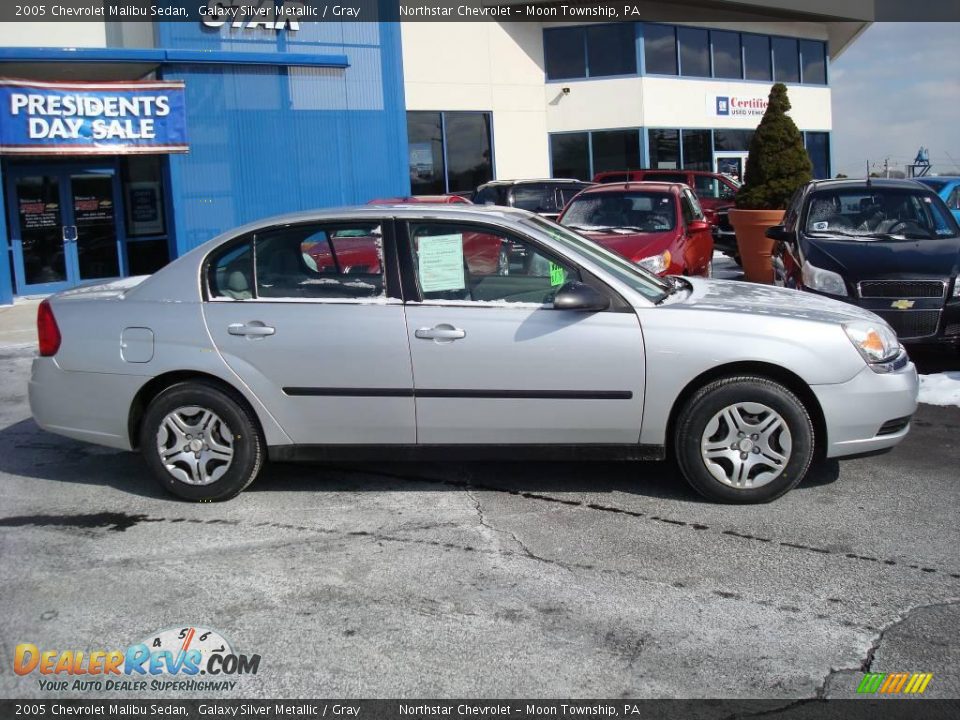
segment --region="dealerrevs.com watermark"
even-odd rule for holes
[[[43,647],[36,643],[26,642],[16,645],[14,656],[14,672],[21,677],[36,677],[38,689],[45,691],[123,692],[176,691],[196,692],[233,690],[237,684],[236,676],[256,675],[260,669],[261,655],[237,653],[229,642],[218,631],[195,626],[164,629],[124,649],[64,650]]]

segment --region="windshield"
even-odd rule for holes
[[[671,193],[642,191],[627,191],[619,192],[603,191],[605,192],[583,194],[574,199],[567,208],[561,221],[562,225],[582,230],[601,230],[615,228],[625,228],[637,232],[666,232],[674,229],[676,222],[675,202]]]
[[[588,257],[615,278],[654,303],[658,302],[671,293],[672,285],[620,256],[603,248],[587,238],[571,230],[544,218],[530,217],[522,221],[546,233],[556,241]]]
[[[957,236],[960,232],[956,222],[937,197],[922,189],[858,187],[848,189],[816,192],[810,198],[805,227],[806,233],[812,235],[823,234],[860,239],[931,239]]]

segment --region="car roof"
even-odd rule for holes
[[[849,188],[866,187],[869,183],[871,187],[899,189],[917,189],[917,184],[914,179],[878,178],[846,178],[844,179],[835,179],[815,180],[810,183],[810,190],[839,190]]]
[[[673,189],[678,189],[687,188],[686,184],[680,183],[653,181],[632,181],[628,182],[609,183],[592,186],[584,190],[582,194],[597,194],[606,192],[630,190],[641,190],[667,192]]]
[[[591,182],[570,178],[542,178],[540,179],[493,180],[483,184],[478,188],[515,185],[528,184],[540,184],[544,183],[551,184],[574,184],[591,185]]]
[[[455,220],[476,220],[480,221],[501,220],[513,222],[530,217],[538,217],[533,213],[517,208],[495,205],[480,205],[461,203],[398,203],[337,207],[288,213],[264,218],[233,229],[215,239],[223,240],[226,235],[236,237],[246,233],[272,226],[331,220],[348,220],[381,219],[385,217],[408,218],[433,218]]]

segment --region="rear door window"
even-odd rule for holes
[[[281,226],[258,231],[245,242],[222,251],[211,260],[208,273],[208,285],[211,297],[227,300],[284,299],[288,300],[361,299],[383,297],[385,292],[380,223],[376,221],[350,224],[301,224]]]

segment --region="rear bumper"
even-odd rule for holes
[[[908,434],[911,425],[891,422],[911,417],[916,410],[919,382],[915,366],[911,361],[902,370],[887,374],[878,374],[867,366],[851,380],[846,383],[810,386],[819,402],[824,415],[827,439],[826,457],[833,458],[870,453],[894,447]]]
[[[87,442],[125,450],[131,450],[128,428],[128,422],[131,405],[136,394],[149,378],[143,376],[64,371],[57,364],[55,358],[37,357],[33,362],[28,389],[29,404],[35,421],[43,430]]]

